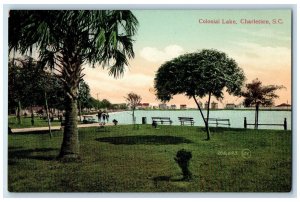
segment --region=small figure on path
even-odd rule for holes
[[[106,122],[106,114],[104,112],[102,115],[103,122]]]
[[[101,110],[97,112],[99,113],[97,114],[98,118],[98,122],[101,122],[102,113]]]

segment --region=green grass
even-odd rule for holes
[[[105,131],[99,131],[95,128],[80,128],[81,159],[76,162],[61,162],[56,160],[62,140],[62,131],[54,132],[54,136],[51,140],[47,134],[19,134],[9,135],[8,184],[9,191],[14,192],[289,192],[291,188],[291,131],[227,129],[212,129],[212,137],[210,141],[204,141],[206,135],[203,128],[195,127],[167,126],[159,126],[159,129],[155,129],[148,125],[140,125],[138,129],[133,129],[132,125],[126,126],[115,126],[107,127]],[[194,178],[190,181],[182,181],[181,171],[174,159],[177,151],[183,148],[193,153],[190,162],[190,168]],[[252,156],[242,155],[242,151],[250,151]]]
[[[8,119],[8,126],[13,129],[14,128],[23,128],[40,127],[47,127],[48,125],[48,120],[40,119],[42,118],[36,117],[34,119],[34,124],[32,127],[31,122],[31,118],[30,116],[26,117],[21,117],[21,124],[18,124],[17,118],[14,116],[9,116]],[[60,122],[57,120],[56,120],[52,122],[51,123],[52,126],[56,126],[60,125]]]

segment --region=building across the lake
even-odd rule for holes
[[[176,109],[177,107],[174,103],[172,106],[171,104],[171,109]]]
[[[211,105],[211,109],[218,109],[218,103],[214,102],[212,102]]]
[[[181,104],[180,107],[180,109],[187,109],[187,105],[185,104]]]
[[[148,103],[141,103],[138,105],[138,109],[149,109],[150,108],[150,104]]]
[[[282,103],[282,104],[276,106],[276,108],[287,109],[291,109],[291,105],[286,103]]]
[[[214,102],[211,103],[211,105],[210,107],[207,101],[205,104],[205,109],[209,109],[207,108],[214,109],[218,109],[218,103]]]
[[[208,102],[206,102],[204,108],[207,109],[209,108]]]
[[[201,109],[203,109],[203,104],[200,100],[198,103]]]
[[[226,104],[225,108],[228,109],[235,109],[236,107],[237,106],[233,103],[230,103]]]
[[[167,109],[167,104],[163,103],[162,103],[161,104],[160,103],[158,107],[160,108],[158,109]]]

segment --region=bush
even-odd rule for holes
[[[178,151],[175,158],[174,159],[178,164],[182,171],[183,176],[183,180],[190,180],[192,178],[192,174],[189,170],[188,168],[189,166],[189,161],[192,157],[192,153],[183,149],[182,149]]]

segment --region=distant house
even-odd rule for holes
[[[205,105],[205,109],[208,109],[209,107],[208,102],[206,102]]]
[[[141,103],[138,105],[138,109],[146,109],[150,108],[150,104],[148,103]]]
[[[185,104],[181,104],[180,107],[180,109],[187,109],[187,105]]]
[[[276,108],[289,109],[291,109],[291,105],[286,103],[282,103],[282,104],[276,106]]]
[[[214,102],[212,102],[211,105],[211,109],[218,109],[218,103]]]
[[[226,104],[225,108],[228,109],[235,109],[236,105],[233,103],[229,103],[227,104]]]
[[[160,108],[158,109],[167,109],[167,104],[163,103],[161,105],[160,103],[158,107]]]
[[[173,105],[171,105],[171,109],[176,109],[177,107],[175,104]]]

